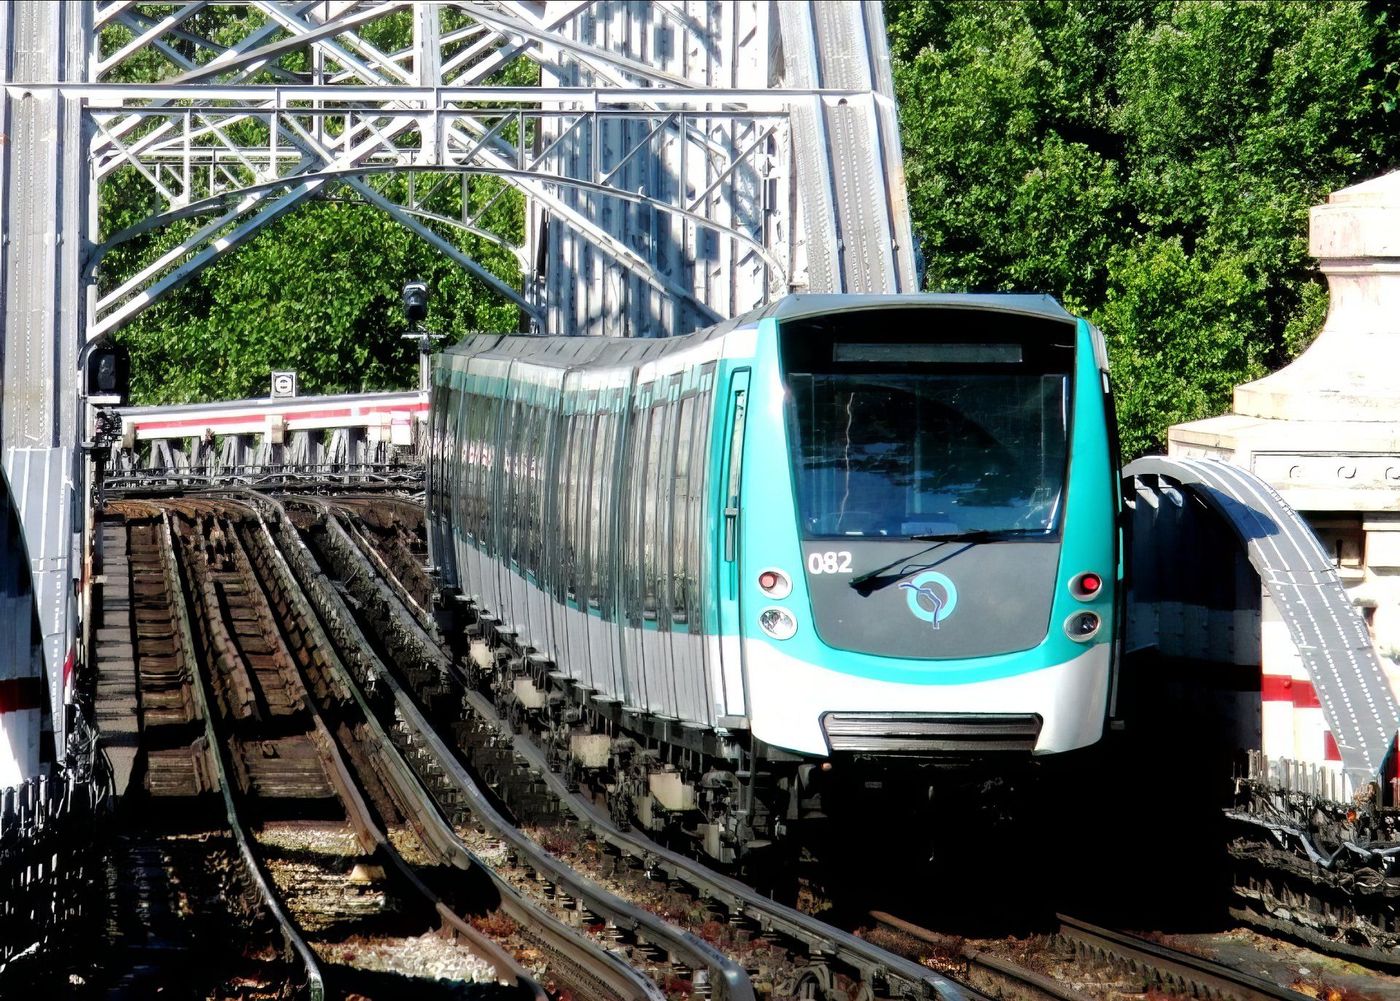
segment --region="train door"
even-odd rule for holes
[[[741,545],[741,487],[745,431],[749,401],[750,369],[738,369],[731,375],[725,400],[723,450],[720,459],[719,496],[721,505],[720,530],[716,554],[717,571],[714,577],[717,593],[720,657],[725,707],[732,716],[740,705],[747,712],[741,638],[742,614],[740,603]]]

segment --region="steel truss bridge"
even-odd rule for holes
[[[869,0],[569,0],[416,4],[316,0],[168,3],[0,1],[0,303],[4,376],[0,426],[9,545],[0,555],[0,788],[40,775],[47,755],[62,759],[69,729],[64,704],[72,670],[85,662],[80,607],[89,579],[87,524],[93,496],[94,416],[79,377],[87,354],[117,329],[265,226],[317,198],[351,199],[379,208],[515,305],[526,329],[548,335],[681,333],[789,293],[914,291],[917,279],[881,5]],[[1307,530],[1249,474],[1161,465],[1130,468],[1139,563],[1156,566],[1190,549],[1200,505],[1222,512],[1315,673],[1344,767],[1359,782],[1371,771],[1396,710],[1372,653],[1316,548],[1260,540],[1304,538]],[[104,463],[113,486],[242,484],[307,475],[362,481],[396,476],[423,397],[407,395],[250,401],[177,408],[125,408]],[[1152,590],[1138,581],[1135,642],[1166,650],[1196,634],[1179,624],[1218,619],[1197,595]],[[1206,630],[1206,658],[1230,662],[1257,634],[1257,580],[1241,570],[1232,628]],[[186,238],[128,273],[108,274],[103,264],[112,248],[178,221]],[[132,228],[109,233],[98,206],[105,184],[145,193],[151,214]],[[465,251],[464,235],[505,248],[519,273],[495,274]]]
[[[527,329],[550,335],[681,333],[793,291],[910,291],[917,285],[882,12],[878,3],[705,0],[424,3],[342,2],[147,3],[18,1],[0,4],[0,196],[4,387],[0,437],[28,552],[43,655],[0,664],[0,688],[26,694],[6,703],[2,730],[25,735],[0,752],[0,787],[36,774],[39,746],[65,746],[64,692],[73,663],[82,661],[78,607],[87,558],[82,542],[92,488],[87,457],[94,427],[78,374],[91,347],[261,229],[314,198],[354,199],[381,209],[516,305]],[[382,461],[387,437],[370,426],[212,425],[180,437],[152,432],[115,475],[157,465],[193,480],[287,466],[353,471]],[[107,274],[103,260],[115,246],[179,221],[189,232],[181,242],[130,273]],[[113,182],[146,194],[150,217],[119,233],[104,229],[99,193]],[[463,250],[462,233],[506,248],[520,275],[496,275]],[[30,697],[45,674],[47,699]],[[41,724],[54,741],[30,739]]]

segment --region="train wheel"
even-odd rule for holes
[[[792,997],[800,999],[808,999],[808,1001],[825,1001],[832,997],[832,988],[830,971],[824,966],[809,966],[799,973]]]

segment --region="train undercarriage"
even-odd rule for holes
[[[821,803],[802,793],[814,766],[794,757],[756,752],[746,733],[731,734],[638,712],[576,684],[539,655],[517,652],[506,638],[483,622],[472,637],[466,654],[480,689],[489,693],[499,712],[518,733],[527,731],[546,752],[549,761],[574,787],[605,803],[614,821],[642,829],[662,842],[688,847],[726,865],[784,838],[791,823],[819,816]]]
[[[800,854],[824,853],[821,846],[839,846],[857,829],[869,839],[871,817],[890,817],[891,845],[929,857],[933,854],[932,831],[948,832],[951,825],[923,823],[937,813],[960,818],[957,828],[984,837],[1013,818],[1031,770],[1028,756],[979,763],[846,754],[814,759],[767,746],[744,731],[721,731],[635,710],[576,683],[539,654],[518,649],[510,635],[483,618],[455,633],[467,638],[461,662],[469,664],[478,690],[489,694],[499,714],[519,733],[527,732],[571,785],[606,807],[615,822],[642,830],[661,843],[725,866],[778,873]]]

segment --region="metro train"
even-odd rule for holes
[[[868,790],[932,787],[949,774],[1071,752],[1101,740],[1114,695],[1121,587],[1118,464],[1105,341],[1099,331],[1043,295],[796,295],[690,335],[655,340],[472,335],[434,359],[427,492],[430,557],[447,607],[466,605],[514,655],[497,657],[476,641],[469,657],[503,710],[542,739],[556,763],[640,827],[694,839],[713,858],[730,862],[836,810],[859,810]]]

